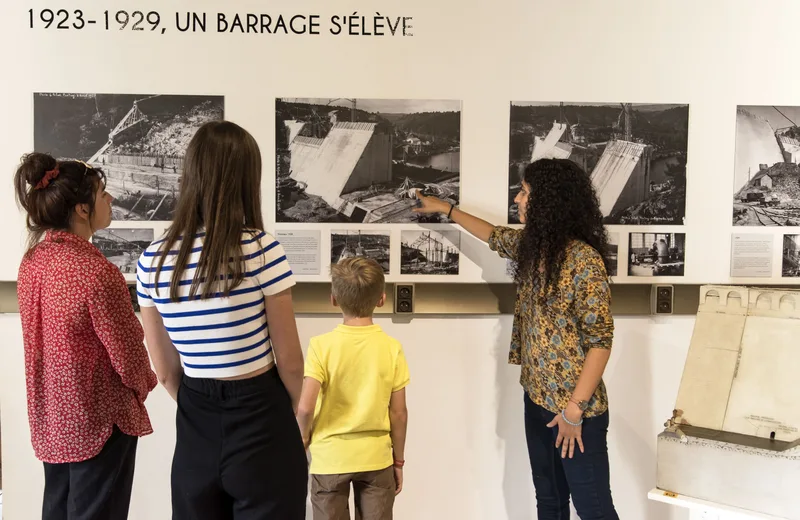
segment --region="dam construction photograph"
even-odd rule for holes
[[[401,275],[455,275],[459,274],[460,252],[460,232],[456,230],[404,230],[401,234]]]
[[[435,223],[449,223],[446,217],[416,214],[412,210],[416,204],[416,191],[434,195],[456,205],[460,202],[460,146],[461,102],[449,100],[323,98],[278,98],[276,102],[276,222]]]
[[[112,205],[112,219],[116,221],[171,221],[176,203],[187,145],[202,124],[224,118],[224,97],[218,96],[139,94],[34,93],[34,148],[62,159],[78,159],[101,169],[106,173],[107,190],[114,198]]]
[[[568,159],[576,163],[590,175],[599,200],[605,224],[634,225],[684,225],[686,201],[686,176],[689,106],[677,104],[587,103],[511,101],[510,113],[508,223],[519,223],[518,210],[514,200],[521,187],[521,181],[525,166],[539,159]]]
[[[385,274],[390,274],[391,240],[390,231],[378,230],[332,230],[331,235],[331,264],[335,264],[344,259],[357,256],[374,259],[381,266]]]
[[[732,218],[734,226],[800,226],[800,130],[796,123],[800,118],[800,106],[738,106],[736,116],[736,139],[735,152],[733,210]]]
[[[154,230],[143,228],[108,228],[96,232],[91,241],[109,261],[118,267],[123,274],[135,275],[139,258],[144,251],[154,240]]]

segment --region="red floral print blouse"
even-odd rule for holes
[[[33,448],[38,459],[50,463],[78,462],[92,458],[100,452],[116,424],[124,434],[142,436],[152,433],[152,427],[143,402],[157,383],[144,344],[143,329],[134,312],[126,283],[122,274],[97,248],[84,238],[65,231],[51,231],[23,258],[18,275],[18,297],[24,340],[28,414]]]

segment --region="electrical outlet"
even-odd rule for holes
[[[673,314],[674,300],[674,287],[671,285],[657,285],[651,285],[651,314],[660,315]]]
[[[395,284],[395,299],[394,311],[398,314],[413,314],[414,310],[414,284]]]

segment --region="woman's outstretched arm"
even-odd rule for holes
[[[495,226],[481,219],[454,207],[450,216],[451,220],[462,227],[477,238],[488,243],[492,232]],[[439,213],[446,215],[451,211],[451,204],[435,197],[427,196],[422,195],[418,189],[415,196],[420,202],[420,206],[412,210],[416,213],[431,214]]]

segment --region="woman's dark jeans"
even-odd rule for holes
[[[582,454],[576,444],[573,458],[562,458],[560,449],[554,447],[559,427],[548,428],[547,425],[556,415],[532,402],[526,392],[524,409],[526,437],[535,490],[539,520],[570,520],[570,494],[580,520],[618,520],[611,495],[607,443],[607,434],[609,422],[608,411],[598,416],[584,419],[581,435],[585,450]]]

